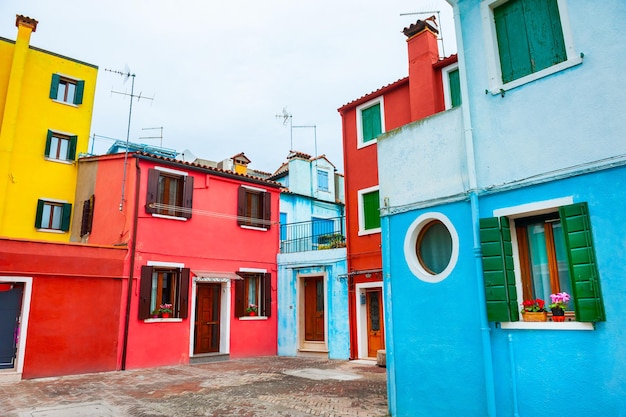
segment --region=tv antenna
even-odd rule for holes
[[[316,129],[316,125],[292,125],[293,118],[292,114],[287,111],[286,107],[284,107],[281,114],[274,115],[278,119],[282,119],[285,126],[289,123],[290,131],[290,151],[293,151],[293,128],[314,128],[314,137],[315,155],[317,158],[317,146]]]
[[[142,99],[154,100],[153,98],[143,97],[140,91],[139,95],[134,95],[134,86],[136,74],[132,73],[131,72],[127,65],[124,72],[116,70],[106,69],[105,71],[117,74],[124,77],[124,83],[126,83],[130,77],[132,78],[130,95],[129,93],[110,90],[113,93],[131,97],[130,98],[128,123],[127,127],[126,142],[124,162],[123,180],[122,185],[121,199],[119,207],[120,212],[123,208],[125,193],[126,169],[128,154],[130,129],[132,116],[133,99],[137,98],[138,101]]]
[[[416,15],[420,16],[421,15],[430,15],[430,17],[423,20],[429,20],[434,21],[435,25],[438,26],[439,35],[437,38],[441,45],[441,54],[440,59],[445,58],[445,48],[443,40],[443,28],[441,22],[439,9],[434,11],[427,11],[417,12],[401,13],[400,16]],[[436,19],[435,15],[436,13]]]
[[[143,128],[141,129],[143,130],[160,130],[160,136],[153,136],[141,137],[138,139],[160,139],[160,146],[162,149],[163,145],[162,146],[163,138],[163,126],[159,127]]]

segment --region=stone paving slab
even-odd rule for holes
[[[373,365],[346,361],[333,361],[310,358],[263,357],[209,363],[39,379],[0,384],[0,417],[193,417],[198,416],[221,417],[300,417],[313,416],[336,417],[387,417],[386,378],[385,369]]]

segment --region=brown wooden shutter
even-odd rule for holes
[[[148,182],[146,200],[146,213],[155,213],[157,212],[156,208],[152,205],[157,202],[158,186],[158,182],[160,174],[158,170],[154,169],[149,169],[148,174]]]
[[[235,280],[235,317],[241,317],[245,316],[245,307],[244,303],[245,287],[245,279],[240,280]],[[237,274],[240,275],[242,274]]]
[[[192,217],[192,205],[193,195],[194,177],[189,175],[184,178],[183,200],[182,205],[186,210],[182,210],[181,217],[189,219]]]
[[[271,289],[272,291],[271,282],[271,273],[265,273],[262,278],[263,296],[264,296],[262,310],[260,315],[267,317],[271,317],[271,310],[272,300]]]
[[[183,268],[180,275],[179,300],[179,313],[178,317],[184,319],[188,317],[189,303],[190,270],[189,268]]]
[[[81,229],[80,236],[82,237],[89,233],[92,231],[93,215],[95,200],[95,195],[92,195],[89,199],[84,201],[83,205],[83,209],[81,223]]]
[[[150,317],[150,301],[151,296],[152,284],[153,267],[149,266],[142,266],[141,271],[141,275],[139,288],[139,292],[138,315],[139,320],[143,320]]]
[[[271,227],[271,193],[269,192],[264,192],[262,193],[263,205],[263,227],[264,227],[269,230]]]
[[[238,196],[237,217],[238,215],[237,222],[239,226],[245,224],[244,218],[246,217],[246,197],[247,191],[244,186],[240,186],[238,192]]]

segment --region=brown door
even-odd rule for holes
[[[195,322],[195,335],[194,354],[198,354],[214,352],[219,352],[220,330],[220,300],[221,284],[200,284],[197,288],[197,296]]]
[[[377,351],[385,348],[382,294],[382,288],[372,288],[366,290],[367,310],[367,321],[368,343],[368,357],[377,357]]]
[[[316,277],[308,277],[304,278],[304,296],[305,332],[305,341],[324,341],[324,324],[325,320],[324,313],[324,286],[323,277],[318,276]]]

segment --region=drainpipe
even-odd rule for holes
[[[486,299],[484,289],[484,277],[483,273],[479,223],[479,205],[475,155],[474,150],[474,141],[469,104],[469,96],[467,87],[466,69],[463,42],[463,34],[460,19],[459,7],[456,1],[449,1],[453,7],[454,13],[455,29],[457,36],[459,69],[462,80],[460,84],[462,101],[462,115],[464,127],[464,135],[468,181],[468,191],[470,200],[473,235],[473,245],[478,305],[480,316],[480,323],[486,396],[488,417],[497,417],[496,408],[492,351],[489,323],[487,317]]]
[[[133,278],[135,263],[138,220],[139,200],[139,196],[141,173],[138,158],[135,158],[136,164],[135,198],[135,204],[133,216],[133,230],[131,238],[130,268],[128,280],[127,301],[124,328],[124,332],[122,352],[122,357],[121,370],[126,370],[126,363],[128,347],[128,339],[132,296],[133,284]]]

